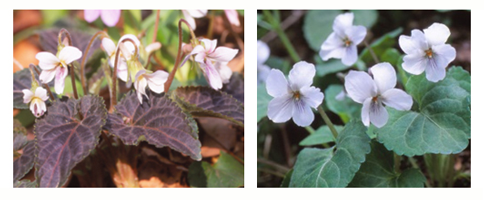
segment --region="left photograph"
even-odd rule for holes
[[[13,27],[13,187],[240,187],[244,186],[244,10],[13,10]]]

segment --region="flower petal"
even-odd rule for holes
[[[68,71],[66,67],[58,67],[55,72],[55,90],[57,94],[62,94],[64,89],[65,83],[65,79],[68,73]]]
[[[200,9],[196,10],[186,10],[190,16],[194,17],[195,18],[199,18],[203,17],[207,14],[208,10],[206,9]]]
[[[135,35],[131,34],[125,34],[120,38],[119,43],[121,43],[121,42],[125,45],[126,49],[127,50],[133,54],[135,53],[140,45],[140,41],[139,40]],[[133,42],[129,41],[124,39],[131,39]],[[132,43],[134,42],[134,44]],[[139,53],[139,50],[138,51]]]
[[[369,73],[373,75],[373,78],[375,83],[377,87],[377,94],[381,94],[390,89],[395,88],[397,79],[396,74],[394,68],[392,67],[390,63],[385,62],[383,63],[379,63],[375,65],[369,69]]]
[[[354,17],[353,13],[349,12],[347,13],[339,14],[335,19],[332,27],[333,27],[334,32],[340,36],[345,36],[344,31],[349,28],[353,25],[353,21]]]
[[[420,55],[424,53],[424,51],[428,49],[428,45],[426,41],[425,36],[420,30],[411,30],[411,37],[403,35],[402,34],[399,38],[399,44],[401,48],[405,53],[406,54],[418,54]]]
[[[208,54],[208,57],[220,62],[228,62],[232,60],[237,54],[239,50],[226,47],[217,47],[213,52],[213,53]]]
[[[409,95],[404,91],[396,88],[388,90],[380,96],[383,103],[387,106],[389,106],[398,110],[410,110],[413,104],[413,100],[411,96]]]
[[[71,46],[66,46],[60,51],[59,55],[59,59],[62,61],[67,65],[76,60],[82,57],[82,53],[78,48]]]
[[[355,64],[358,58],[357,49],[356,45],[351,45],[349,46],[344,48],[345,51],[342,57],[342,63],[347,66],[351,66],[351,65]]]
[[[367,73],[358,71],[350,70],[350,71],[346,77],[345,76],[345,81],[344,85],[349,97],[355,101],[355,102],[362,103],[367,99],[376,96],[377,92],[377,89],[375,84],[373,80]]]
[[[370,109],[372,98],[366,98],[362,104],[361,117],[362,121],[365,126],[369,127],[370,123]]]
[[[161,48],[161,43],[157,42],[153,42],[155,43],[152,43],[145,47],[145,50],[149,56],[152,52],[153,52]]]
[[[350,40],[354,45],[358,45],[360,43],[365,39],[367,32],[367,31],[366,27],[359,25],[361,26],[353,26],[345,31],[345,33]]]
[[[291,95],[287,94],[273,99],[269,102],[268,106],[267,115],[269,119],[276,123],[280,123],[288,121],[292,116],[294,105],[294,103]]]
[[[263,64],[269,58],[270,54],[270,50],[268,45],[264,42],[260,40],[258,40],[257,43],[257,61],[258,65]]]
[[[448,44],[443,45],[433,46],[432,49],[434,53],[434,58],[438,59],[440,62],[440,66],[438,67],[446,68],[450,62],[452,62],[456,57],[456,52],[455,48]]]
[[[94,21],[98,18],[101,13],[101,10],[84,10],[84,19],[88,22],[90,23]]]
[[[374,124],[377,128],[381,128],[382,127],[387,123],[388,119],[388,113],[386,109],[379,100],[377,103],[372,101],[370,104],[369,113],[369,117],[372,124]]]
[[[121,15],[121,10],[102,10],[101,13],[101,18],[105,25],[111,27],[115,26],[118,22]]]
[[[102,45],[105,51],[109,57],[110,57],[115,54],[116,46],[112,40],[108,38],[103,38],[102,41]]]
[[[60,61],[55,55],[49,52],[40,52],[35,55],[36,59],[39,60],[39,67],[43,70],[49,70],[53,69],[59,65]]]
[[[435,45],[440,45],[445,43],[450,35],[450,31],[448,27],[446,25],[439,23],[433,23],[431,26],[426,29],[423,30],[425,37],[430,45],[434,46]]]
[[[422,73],[427,68],[427,64],[428,60],[427,58],[421,55],[415,54],[411,54],[409,55],[405,55],[403,58],[402,68],[407,72],[411,74],[418,75]]]
[[[133,56],[134,52],[130,51],[128,47],[127,48],[126,43],[120,43],[118,44],[120,51],[121,49],[122,56],[123,56],[125,60],[131,60],[132,56]]]
[[[309,105],[305,104],[305,102],[303,101],[297,101],[296,103],[295,101],[292,117],[293,115],[293,121],[299,126],[303,127],[311,125],[311,124],[314,120],[314,114]]]
[[[258,65],[257,69],[257,73],[258,83],[265,83],[268,76],[271,70],[271,68],[269,66],[265,65]]]
[[[216,64],[215,62],[215,67],[217,71],[218,71],[220,76],[223,83],[228,83],[231,77],[233,72],[232,71],[227,65],[227,63],[223,62],[217,62]]]
[[[144,75],[147,81],[149,88],[156,93],[158,93],[158,94],[164,91],[164,84],[167,80],[169,75],[167,72],[159,70],[157,70],[157,71],[151,74],[146,74]]]
[[[445,68],[439,67],[437,63],[436,64],[436,59],[429,59],[428,61],[428,65],[425,71],[426,71],[426,77],[429,81],[433,82],[437,82],[445,78],[445,74],[446,74]]]
[[[23,89],[22,91],[24,95],[23,98],[23,103],[28,104],[34,96],[34,92],[33,94],[29,89]]]
[[[207,60],[209,61],[205,62],[205,72],[206,78],[208,82],[213,89],[218,90],[222,88],[222,81],[220,75],[211,62],[211,61]]]
[[[328,37],[324,42],[321,47],[319,54],[324,61],[326,61],[331,58],[334,58],[341,59],[345,53],[345,49],[343,40],[340,38],[333,32]]]
[[[307,87],[311,86],[314,77],[316,72],[315,67],[313,64],[303,61],[301,61],[296,63],[290,71],[289,74],[289,79],[290,87],[291,87],[293,91],[298,91],[303,87],[307,86]]]
[[[230,23],[236,26],[239,26],[240,24],[237,11],[235,10],[224,10],[225,12],[225,14],[227,18]]]
[[[324,94],[320,91],[320,89],[313,86],[309,87],[302,87],[300,91],[302,99],[305,103],[311,107],[315,108],[315,109],[322,103],[324,98]]]
[[[43,83],[49,83],[55,76],[56,72],[56,68],[49,70],[43,70],[40,75],[39,78],[40,82]]]
[[[41,87],[37,87],[37,89],[35,91],[35,96],[39,98],[43,101],[45,101],[49,98],[47,94],[47,90]]]
[[[278,97],[289,94],[290,93],[290,89],[288,85],[288,83],[284,75],[280,70],[276,69],[271,69],[266,79],[266,89],[269,95],[273,97]]]
[[[190,14],[187,10],[182,10],[182,12],[184,16],[185,19],[191,28],[194,30],[196,29],[196,25],[195,20]]]
[[[126,62],[120,60],[118,61],[117,72],[117,77],[125,82],[127,82],[128,75],[127,64]]]
[[[140,104],[142,104],[142,99],[143,101],[142,94],[146,96],[147,96],[145,90],[146,90],[147,82],[144,76],[146,72],[146,70],[139,70],[136,75],[135,78],[134,86],[137,92],[138,99],[140,100]]]
[[[216,39],[212,40],[207,39],[203,38],[205,39],[200,39],[200,40],[204,47],[206,52],[209,54],[214,52],[216,48],[217,44],[217,40]]]

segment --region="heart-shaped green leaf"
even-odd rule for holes
[[[235,159],[226,153],[222,151],[221,152],[220,156],[215,164],[211,165],[209,163],[204,161],[200,162],[194,162],[190,165],[188,175],[188,181],[191,187],[239,187],[244,185],[244,166]]]
[[[360,164],[365,161],[365,155],[370,152],[370,139],[366,133],[366,128],[360,121],[354,120],[346,124],[345,128],[340,132],[336,141],[336,146],[331,148],[326,149],[308,148],[303,149],[298,155],[291,180],[289,186],[292,187],[346,187],[350,182],[360,167]],[[333,150],[336,147],[336,151]]]
[[[343,12],[339,10],[311,10],[306,13],[304,20],[303,28],[304,36],[306,40],[309,45],[314,51],[319,52],[323,43],[327,38],[333,31],[332,27],[335,17]]]
[[[180,87],[175,90],[173,94],[174,98],[179,105],[194,116],[205,116],[216,117],[226,119],[242,127],[244,126],[244,108],[243,104],[231,96],[223,92],[217,91],[211,88],[198,86],[196,87],[193,86],[189,87]]]
[[[399,111],[389,108],[389,119],[386,125],[377,131],[378,135],[378,140],[384,144],[389,150],[393,150],[400,155],[404,154],[408,156],[421,155],[427,153],[433,153],[448,154],[461,152],[468,146],[470,135],[470,76],[468,72],[459,67],[452,67],[448,71],[445,79],[436,83],[430,82],[426,79],[425,74],[410,77],[406,85],[406,89],[415,100],[414,104],[418,104],[418,111]]]
[[[351,100],[344,92],[342,98],[337,98],[338,95],[345,91],[342,85],[330,85],[325,91],[325,103],[329,110],[339,115],[342,121],[346,123],[353,118],[359,118],[361,110],[361,105]]]
[[[395,172],[394,165],[394,157],[392,152],[387,150],[383,145],[377,142],[372,142],[371,145],[372,148],[371,153],[366,156],[366,161],[361,165],[360,169],[356,174],[349,186],[352,187],[423,187],[426,180],[425,176],[417,169],[409,168],[400,173]]]
[[[98,138],[106,121],[107,113],[103,99],[97,96],[87,95],[78,100],[72,99],[68,99],[64,101],[59,100],[54,102],[53,105],[47,108],[47,112],[44,117],[38,120],[35,126],[34,131],[36,137],[35,142],[35,157],[36,178],[40,187],[58,187],[64,185],[75,165],[83,160],[95,147],[98,143]]]
[[[299,144],[301,146],[305,146],[320,145],[324,143],[333,142],[335,139],[331,132],[331,131],[328,126],[324,125],[320,127],[312,134],[311,134],[302,140]],[[334,127],[338,132],[342,132],[340,131],[345,127],[336,125]]]
[[[147,93],[149,100],[140,105],[136,92],[130,92],[115,106],[116,111],[108,115],[108,121],[105,127],[110,133],[120,138],[126,145],[136,145],[142,140],[146,140],[147,142],[160,148],[166,146],[185,154],[196,160],[201,160],[201,144],[198,138],[198,129],[196,123],[189,114],[184,113],[182,109],[163,94],[156,94],[151,91]]]
[[[262,83],[257,86],[257,120],[258,122],[264,117],[267,115],[267,110],[269,102],[271,101],[273,97],[272,97],[267,93],[266,89],[266,85]]]

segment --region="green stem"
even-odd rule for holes
[[[314,134],[315,132],[315,130],[310,126],[306,126],[305,128],[309,133],[310,134]]]
[[[375,62],[376,63],[380,63],[376,55],[369,44],[365,41],[364,42],[365,46],[366,46],[370,53],[372,57]]]
[[[281,41],[285,47],[289,54],[291,58],[294,62],[297,62],[301,60],[295,49],[291,43],[287,36],[281,27],[280,20],[275,18],[274,16],[279,16],[277,12],[279,11],[273,11],[276,13],[273,15],[267,10],[263,10],[264,14],[268,19],[268,20],[271,24],[274,30],[278,35]]]
[[[318,108],[319,112],[326,124],[328,126],[332,133],[335,139],[337,139],[338,133],[333,124],[329,118],[324,111],[322,107],[322,105],[318,106]]]
[[[394,153],[394,168],[395,172],[400,173],[401,157],[402,156],[397,155],[399,154]]]

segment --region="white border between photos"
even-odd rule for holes
[[[6,131],[1,139],[0,154],[3,162],[0,171],[3,175],[0,184],[3,199],[32,199],[37,198],[62,199],[66,198],[71,199],[168,199],[246,199],[250,198],[265,199],[326,199],[330,198],[353,199],[446,199],[484,199],[483,168],[483,157],[484,150],[480,143],[484,142],[482,133],[484,129],[478,126],[482,118],[483,106],[480,102],[484,102],[483,93],[479,88],[484,84],[484,79],[479,77],[484,75],[483,62],[478,58],[484,53],[478,44],[484,44],[483,40],[479,33],[484,32],[482,22],[484,14],[476,9],[477,4],[468,0],[460,0],[458,6],[441,2],[437,4],[430,1],[415,0],[398,2],[369,0],[365,1],[350,0],[346,1],[323,1],[305,0],[289,1],[285,0],[273,1],[254,1],[204,0],[168,1],[138,0],[102,1],[84,0],[79,3],[74,1],[44,0],[39,1],[27,0],[13,1],[8,5],[3,5],[0,14],[4,27],[11,27],[1,33],[3,43],[0,58],[7,64],[13,57],[13,9],[85,9],[89,8],[152,9],[156,7],[160,9],[202,8],[215,9],[245,9],[245,15],[245,72],[245,188],[232,188],[228,189],[212,188],[168,189],[133,189],[77,188],[51,189],[12,189],[12,176],[13,166],[11,162],[11,140],[10,131]],[[471,9],[471,26],[472,34],[471,46],[475,47],[472,51],[471,56],[478,59],[472,59],[472,73],[475,78],[471,80],[472,102],[474,102],[471,113],[472,125],[471,131],[472,137],[471,188],[461,188],[385,189],[349,188],[326,189],[290,188],[257,188],[256,138],[257,130],[256,114],[257,110],[256,79],[257,75],[256,66],[256,34],[257,30],[256,15],[258,9],[339,9],[337,8],[355,9]],[[1,99],[4,114],[1,119],[2,127],[6,127],[11,131],[12,123],[10,116],[11,102],[10,97]],[[1,78],[2,85],[11,85],[13,81],[8,63],[8,68]],[[239,2],[244,4],[235,4]]]

